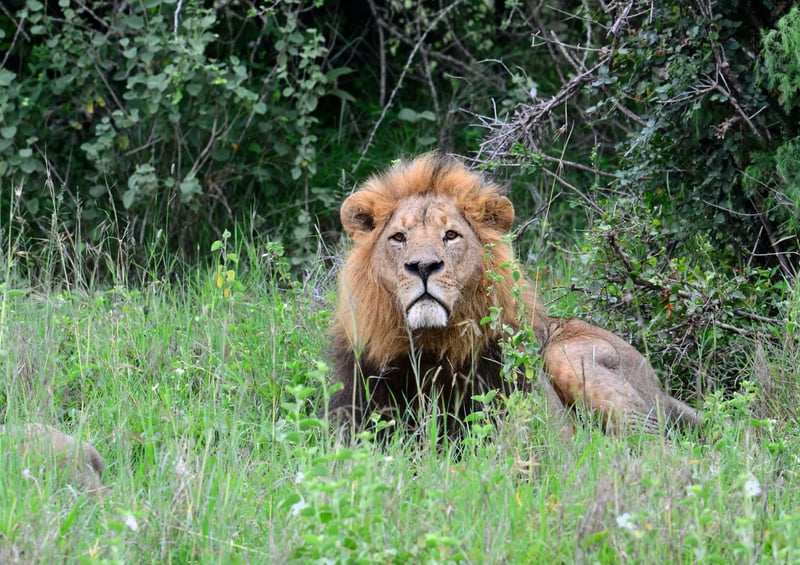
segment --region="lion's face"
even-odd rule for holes
[[[501,240],[513,223],[514,209],[501,188],[453,158],[430,153],[411,161],[400,161],[383,174],[372,177],[344,201],[340,213],[343,226],[354,242],[340,276],[338,320],[351,345],[377,364],[387,364],[399,356],[407,355],[411,344],[408,329],[413,332],[416,346],[446,356],[455,364],[471,356],[476,342],[493,340],[490,329],[478,324],[492,305],[506,305],[511,299],[511,278],[506,285],[492,283],[493,291],[489,296],[486,273],[504,271],[503,265],[511,260],[511,249]],[[467,338],[467,329],[481,334]]]
[[[380,275],[381,282],[395,299],[396,306],[403,311],[409,330],[446,327],[459,306],[462,295],[470,295],[483,279],[483,249],[480,241],[452,198],[444,196],[415,196],[402,200],[376,241],[374,263]]]

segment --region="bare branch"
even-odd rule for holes
[[[487,152],[493,159],[500,154],[508,151],[516,143],[524,140],[529,148],[536,148],[541,126],[547,121],[554,109],[566,103],[578,94],[585,84],[589,83],[594,79],[595,73],[606,61],[601,61],[582,73],[577,75],[561,88],[561,90],[549,99],[540,102],[534,105],[524,105],[520,106],[511,122],[503,122],[496,124],[494,132],[481,145],[481,152]]]
[[[380,72],[379,99],[379,106],[384,106],[386,95],[386,72],[387,67],[385,50],[386,50],[385,44],[384,25],[380,25],[381,19],[374,0],[367,0],[373,17],[379,24],[377,27],[378,31],[380,58]]]
[[[367,153],[372,144],[375,135],[393,102],[418,51],[423,44],[431,30],[451,11],[464,1],[462,0],[457,0],[438,12],[426,28],[415,44],[407,59],[400,76],[391,93],[389,99],[382,109],[380,116],[373,126],[359,157],[352,170],[357,170]]]
[[[416,48],[428,57],[453,69],[460,73],[477,78],[484,81],[489,80],[495,88],[501,88],[504,86],[502,82],[493,80],[493,77],[488,76],[464,60],[459,59],[436,50],[429,49],[418,41],[410,38],[397,27],[384,18],[377,12],[376,20],[380,29],[385,29],[391,35],[402,43],[410,47]],[[467,56],[466,61],[473,62],[476,60]]]
[[[16,29],[9,48],[8,48],[0,66],[0,68],[5,68],[8,59],[13,51],[19,37],[22,36],[25,41],[30,41],[30,37],[24,32],[25,16],[18,22],[15,21],[13,17],[3,4],[0,8],[3,12],[15,26]]]
[[[772,224],[764,212],[761,201],[756,197],[751,197],[750,200],[761,222],[771,246],[775,251],[774,255],[780,264],[783,275],[788,280],[794,285],[795,281],[795,274],[791,266],[786,259],[784,254],[781,250],[780,244],[776,239]]]
[[[625,4],[614,22],[607,32],[607,36],[616,36],[619,32],[621,28],[627,24],[629,17],[630,12],[633,7],[634,2],[635,1],[631,0]]]
[[[179,16],[182,9],[183,0],[178,0],[174,13],[173,24],[174,34],[174,38],[177,44],[178,40]]]

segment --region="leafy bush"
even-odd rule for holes
[[[333,68],[326,62],[327,48],[319,30],[303,25],[300,16],[311,4],[299,0],[255,8],[224,3],[207,9],[201,3],[152,0],[127,4],[50,2],[32,0],[1,19],[0,38],[9,43],[11,57],[0,71],[0,172],[5,177],[4,201],[10,185],[23,187],[20,211],[29,223],[32,238],[49,232],[48,214],[57,200],[67,227],[84,222],[89,242],[98,243],[104,219],[117,224],[120,234],[127,230],[140,244],[164,229],[168,240],[188,253],[220,235],[207,228],[255,209],[266,213],[276,202],[286,202],[291,213],[272,219],[272,225],[292,221],[309,201],[309,179],[316,173],[316,109],[319,98],[335,91],[334,82],[347,69]],[[55,189],[45,187],[50,178]]]

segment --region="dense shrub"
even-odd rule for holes
[[[206,9],[203,3],[149,0],[144,2],[42,2],[30,0],[2,17],[1,39],[9,50],[0,73],[0,158],[5,205],[9,206],[10,186],[21,187],[21,211],[35,237],[49,231],[49,213],[57,199],[61,219],[69,228],[82,220],[88,241],[98,243],[102,221],[110,216],[141,243],[162,229],[176,249],[192,251],[198,244],[218,236],[224,224],[253,210],[286,209],[271,218],[273,226],[296,219],[311,197],[309,189],[318,161],[315,109],[321,96],[346,94],[334,88],[337,77],[346,71],[327,62],[328,50],[320,31],[301,22],[301,14],[312,5],[299,0],[264,6],[222,3]],[[53,191],[46,188],[45,179],[51,179]]]

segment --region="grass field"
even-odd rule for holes
[[[786,325],[784,345],[753,343],[752,364],[741,368],[742,390],[730,396],[712,395],[706,401],[704,431],[651,436],[607,437],[591,422],[579,422],[573,436],[564,436],[561,422],[547,416],[545,402],[539,396],[496,398],[486,410],[504,414],[499,424],[489,418],[474,420],[460,456],[425,437],[396,436],[388,446],[376,447],[367,440],[350,447],[339,445],[318,413],[326,397],[325,338],[334,284],[323,268],[299,282],[289,277],[275,247],[225,240],[209,256],[224,268],[181,272],[141,268],[139,287],[88,288],[65,272],[60,286],[33,288],[15,277],[13,242],[4,244],[4,280],[0,289],[0,422],[43,421],[92,441],[105,459],[107,494],[88,497],[54,474],[44,473],[0,441],[0,562],[156,563],[413,562],[519,563],[626,562],[669,563],[800,563],[800,439],[799,434],[800,364],[796,328]],[[786,319],[793,318],[800,304],[796,297],[787,304]]]

